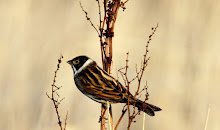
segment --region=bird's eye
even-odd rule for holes
[[[76,60],[72,62],[75,64],[79,64],[79,60]]]

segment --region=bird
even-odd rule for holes
[[[68,64],[70,64],[73,70],[74,76],[74,80],[77,88],[85,95],[91,99],[99,103],[101,103],[105,105],[107,104],[107,100],[110,104],[117,103],[124,103],[128,104],[128,103],[136,107],[140,110],[146,113],[151,116],[155,116],[155,111],[161,111],[162,109],[156,106],[142,101],[136,98],[129,92],[128,91],[126,87],[125,87],[117,80],[105,71],[100,67],[99,67],[95,61],[86,56],[82,55],[76,57],[71,60],[67,61]]]

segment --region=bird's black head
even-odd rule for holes
[[[77,57],[76,57],[71,60],[67,61],[67,63],[71,65],[73,69],[73,70],[75,74],[77,70],[78,71],[88,59],[91,59],[89,57],[85,56],[79,56]]]

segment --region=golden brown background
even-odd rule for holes
[[[220,87],[219,89],[220,65],[219,53],[220,47],[220,40],[219,36],[220,32],[220,0],[130,0],[126,5],[127,8],[125,12],[120,11],[117,19],[113,47],[113,62],[112,75],[116,77],[116,69],[124,66],[127,51],[130,51],[130,77],[134,76],[135,69],[135,64],[140,64],[145,50],[146,41],[151,31],[151,27],[155,26],[159,22],[159,27],[150,45],[150,54],[151,58],[145,74],[144,79],[148,81],[150,97],[149,102],[161,107],[164,111],[156,113],[155,117],[146,116],[146,124],[145,128],[148,130],[200,130],[204,129],[205,122],[208,108],[210,105],[210,113],[207,126],[207,130],[220,130]],[[61,119],[64,119],[67,109],[69,112],[67,130],[96,130],[100,128],[98,121],[100,114],[100,105],[81,94],[75,86],[73,79],[73,73],[71,68],[65,61],[79,55],[87,55],[96,61],[101,67],[101,61],[99,40],[95,31],[89,24],[80,8],[78,0],[0,0],[0,93],[0,130],[58,130],[57,120],[53,106],[51,101],[47,99],[45,93],[49,92],[57,62],[61,53],[64,57],[61,69],[58,73],[57,84],[64,87],[60,90],[60,95],[66,97],[60,106]],[[81,0],[84,7],[88,12],[93,22],[97,25],[98,12],[96,0]],[[114,122],[116,121],[121,113],[122,104],[113,105]],[[142,121],[143,113],[135,119],[138,122],[132,125],[132,129],[142,129]],[[125,130],[127,125],[127,114],[121,124],[119,130]]]

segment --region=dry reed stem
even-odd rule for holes
[[[100,20],[100,36],[101,52],[103,65],[103,69],[110,74],[111,69],[110,71],[112,60],[112,39],[114,35],[114,27],[117,16],[118,11],[120,2],[120,0],[116,0],[112,1],[112,3],[106,0],[104,0],[104,12],[103,25],[101,28],[101,19]],[[109,109],[110,113],[110,118],[111,129],[113,129],[113,124],[112,109]],[[103,38],[105,38],[105,42],[103,44]],[[104,130],[104,128],[105,127],[101,126],[101,129]],[[104,27],[106,23],[106,30]],[[103,30],[105,31],[103,34]],[[100,14],[100,18],[101,18],[101,16]],[[102,122],[101,125],[103,125]],[[99,12],[100,13],[100,9]],[[104,121],[103,119],[102,121]],[[99,1],[98,2],[99,4]]]
[[[100,120],[101,126],[101,130],[105,130],[105,115],[106,109],[103,103],[101,106],[101,113]]]
[[[204,128],[204,130],[207,130],[208,121],[209,117],[210,109],[210,105],[209,105],[207,113],[206,120]]]
[[[143,125],[142,130],[145,130],[145,115],[147,114],[143,113],[144,114],[143,117]]]
[[[113,124],[112,126],[111,121],[110,108],[109,101],[107,101],[107,105],[108,113],[108,120],[109,126],[109,130],[113,130],[112,129]]]

